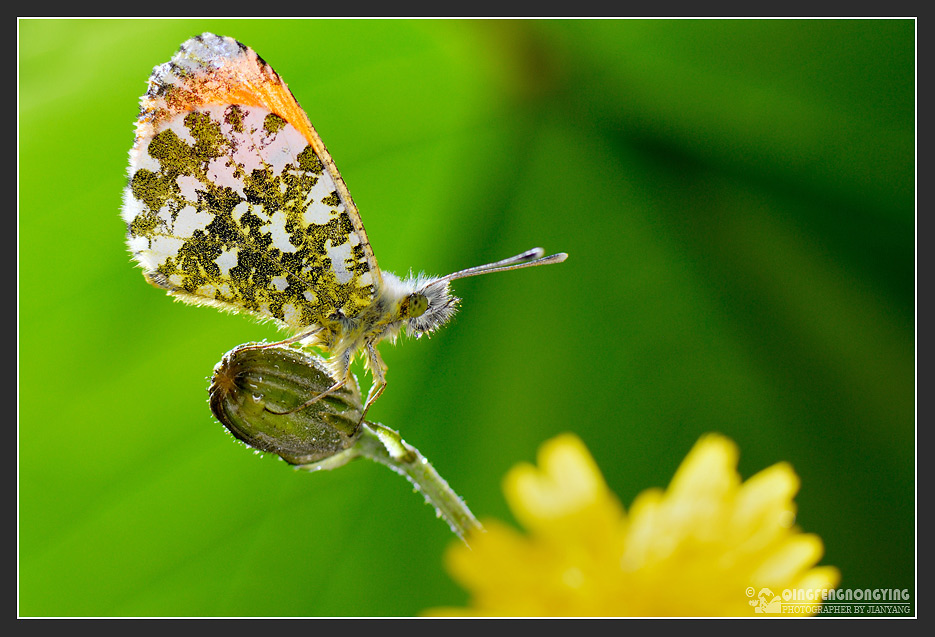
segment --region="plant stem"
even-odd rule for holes
[[[419,451],[404,441],[396,431],[375,423],[363,423],[361,435],[352,447],[324,461],[297,467],[307,470],[333,469],[358,456],[365,457],[382,464],[407,478],[436,510],[437,515],[445,520],[456,535],[467,543],[467,536],[470,531],[483,530],[480,524],[463,501]]]

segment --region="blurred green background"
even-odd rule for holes
[[[583,438],[625,506],[644,488],[664,485],[702,432],[721,431],[739,443],[743,478],[778,461],[790,461],[801,478],[798,524],[826,541],[825,563],[842,569],[842,588],[915,588],[914,251],[915,24],[912,20],[834,21],[286,21],[22,20],[19,25],[19,615],[398,616],[468,599],[442,568],[442,553],[454,536],[402,478],[363,460],[333,472],[296,473],[276,457],[258,456],[234,441],[207,410],[207,378],[224,352],[240,343],[281,336],[243,317],[182,305],[146,284],[126,253],[120,207],[138,102],[153,66],[168,60],[183,40],[206,30],[233,36],[252,47],[285,78],[332,153],[361,211],[382,269],[442,274],[538,246],[571,255],[563,265],[457,281],[464,306],[452,324],[432,338],[382,346],[390,385],[368,416],[398,430],[422,451],[479,516],[511,520],[499,486],[504,473],[549,437],[569,429]]]

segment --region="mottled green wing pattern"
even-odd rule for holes
[[[124,194],[123,217],[127,224],[129,248],[150,282],[186,302],[214,306],[274,320],[298,333],[316,325],[333,324],[340,316],[355,317],[371,303],[380,275],[355,208],[325,148],[277,74],[251,51],[229,38],[189,40],[172,62],[155,69],[137,127],[137,142],[131,151],[130,180]],[[294,116],[294,123],[278,113]]]

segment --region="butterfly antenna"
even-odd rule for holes
[[[503,260],[458,271],[440,278],[437,282],[448,282],[463,278],[496,272],[505,271],[563,262],[567,257],[567,253],[559,253],[548,256],[542,256],[545,251],[541,248],[534,248],[514,256]]]

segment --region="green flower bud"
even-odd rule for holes
[[[291,464],[305,465],[322,461],[352,447],[360,435],[363,410],[361,395],[356,380],[352,376],[344,386],[308,406],[285,414],[331,388],[335,383],[321,359],[299,350],[281,346],[246,344],[237,347],[226,354],[215,368],[209,392],[209,404],[216,418],[236,437],[251,447],[278,455]]]
[[[337,384],[321,359],[303,351],[282,346],[251,343],[239,346],[227,353],[215,367],[209,391],[209,404],[215,416],[234,436],[255,449],[275,453],[299,469],[314,471],[335,469],[358,457],[363,457],[387,466],[410,481],[458,536],[464,539],[469,530],[481,528],[470,510],[421,454],[401,438],[398,432],[377,423],[362,422],[364,408],[358,384],[352,375],[340,389],[329,391]],[[308,402],[326,392],[331,392],[322,398]]]

